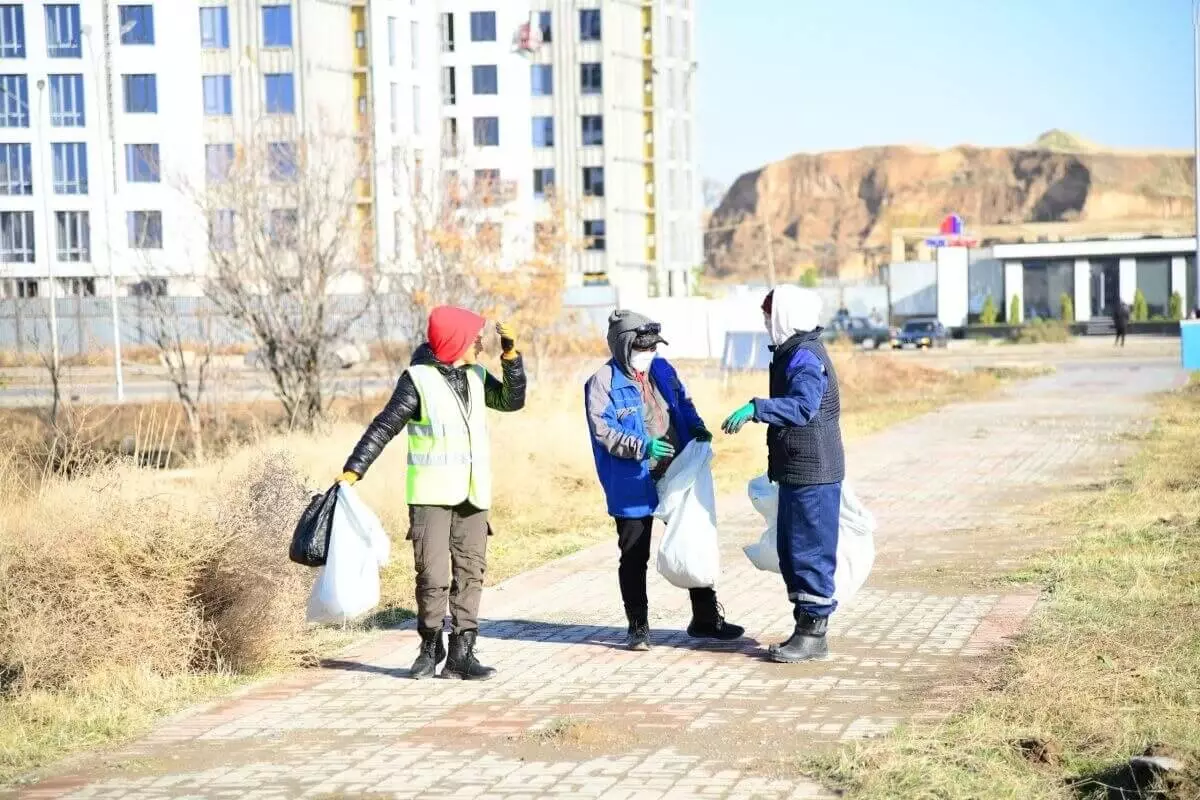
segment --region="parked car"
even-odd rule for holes
[[[840,315],[832,320],[830,324],[823,332],[823,338],[829,341],[847,337],[855,346],[861,346],[865,349],[874,349],[889,340],[890,332],[888,328],[876,325],[868,317],[852,317]]]
[[[907,347],[913,347],[919,349],[937,348],[947,347],[949,337],[946,329],[940,321],[926,318],[909,320],[889,341],[893,349],[901,349]]]

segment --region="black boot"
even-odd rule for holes
[[[786,642],[769,647],[769,656],[774,661],[782,663],[798,663],[806,661],[824,659],[829,655],[826,637],[828,617],[816,617],[797,610],[795,631]]]
[[[458,634],[451,633],[449,640],[449,651],[446,663],[442,670],[441,677],[450,679],[465,680],[488,680],[495,676],[496,672],[494,668],[482,665],[475,657],[474,651],[478,633],[476,630],[468,630]]]
[[[437,664],[446,658],[446,651],[442,631],[419,628],[419,632],[421,639],[420,653],[410,669],[410,677],[417,680],[427,679],[434,676]]]
[[[695,638],[703,638],[730,641],[741,638],[745,632],[743,627],[726,622],[723,616],[723,610],[717,601],[715,591],[711,588],[689,590],[692,609],[692,620],[687,629],[688,635]]]
[[[626,607],[626,612],[628,623],[628,629],[626,642],[628,649],[641,652],[651,650],[649,635],[648,612],[645,608],[632,610]]]

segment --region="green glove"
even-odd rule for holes
[[[722,426],[723,431],[727,434],[736,434],[748,422],[753,420],[755,413],[755,408],[753,403],[747,403],[732,413],[724,422]]]
[[[673,457],[675,454],[675,448],[665,439],[657,439],[649,442],[646,452],[649,457],[656,460]]]

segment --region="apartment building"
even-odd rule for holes
[[[57,294],[107,294],[113,277],[119,293],[194,293],[206,267],[210,221],[197,207],[195,189],[217,179],[240,145],[267,146],[275,158],[296,152],[304,141],[327,135],[358,137],[356,202],[369,237],[361,250],[364,262],[383,266],[412,261],[407,226],[416,194],[439,190],[450,176],[466,186],[482,180],[505,188],[503,205],[494,211],[507,258],[521,257],[557,196],[572,236],[583,245],[568,265],[572,285],[615,284],[626,297],[688,293],[691,270],[702,258],[694,120],[694,0],[164,0],[136,3],[95,0],[70,3],[0,2],[0,297],[46,296],[53,276]]]
[[[694,3],[690,0],[462,0],[441,3],[442,170],[457,171],[460,181],[500,182],[512,199],[505,220],[504,247],[519,249],[530,240],[534,224],[545,216],[552,196],[563,211],[569,237],[580,246],[572,255],[568,272],[571,284],[613,284],[627,297],[688,294],[692,269],[702,259],[695,129]]]

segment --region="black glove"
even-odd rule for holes
[[[711,443],[713,439],[712,434],[707,429],[702,427],[696,430],[693,434],[693,439],[699,442],[707,443]]]

